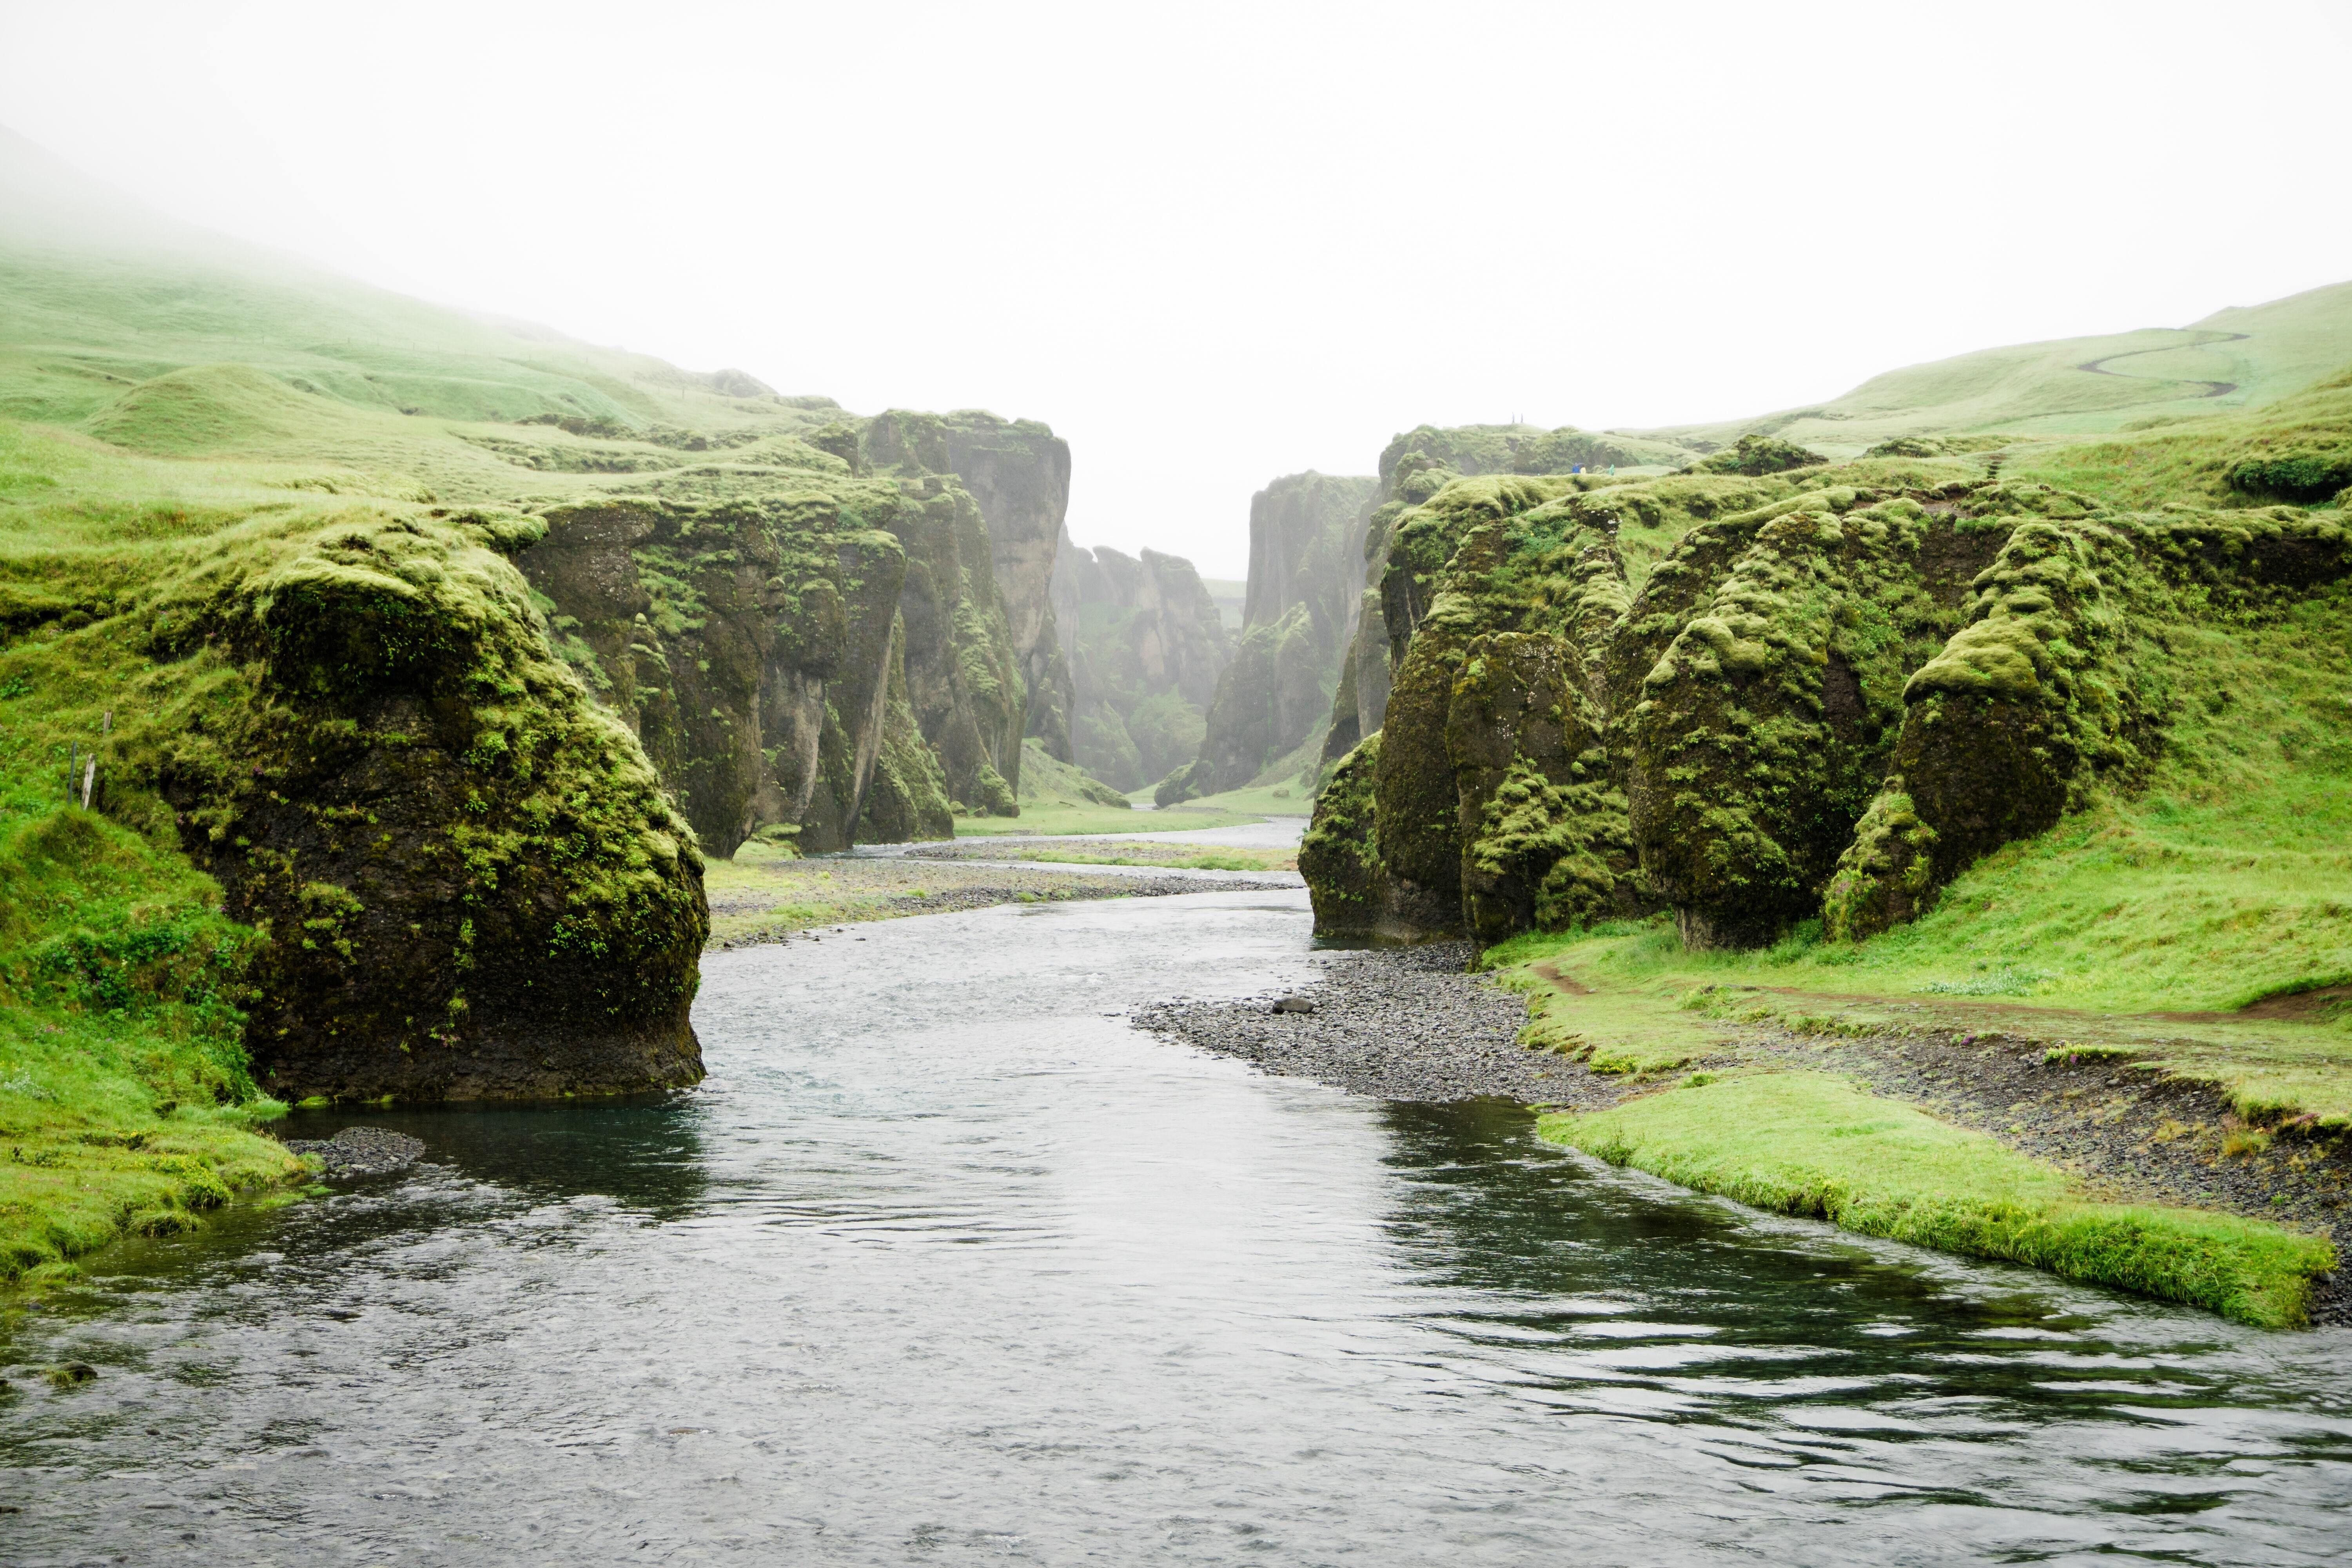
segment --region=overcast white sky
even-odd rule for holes
[[[170,211],[429,298],[516,315],[705,369],[738,363],[787,392],[824,392],[854,409],[980,406],[1048,420],[1075,447],[1072,531],[1082,543],[1153,544],[1238,576],[1251,491],[1285,471],[1367,472],[1391,433],[1423,421],[1641,426],[1750,414],[1832,395],[1883,369],[2001,342],[2167,324],[2352,277],[2350,0],[2211,3],[1332,5],[531,4],[0,3],[0,121]]]

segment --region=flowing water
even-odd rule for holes
[[[1170,994],[1238,994],[1297,982],[1310,963],[1304,894],[1277,891],[1002,909],[873,925],[835,939],[712,957],[697,1014],[712,1075],[705,1089],[654,1104],[355,1117],[423,1137],[429,1164],[325,1198],[103,1254],[83,1286],[12,1321],[0,1352],[20,1388],[0,1422],[0,1561],[261,1563],[2294,1563],[2338,1560],[2352,1534],[2352,1334],[2263,1335],[2195,1314],[1765,1218],[1538,1145],[1517,1107],[1385,1105],[1278,1079],[1130,1031],[1121,1010]],[[58,1393],[26,1370],[78,1358],[100,1375]]]

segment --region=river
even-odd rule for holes
[[[1284,890],[1016,907],[878,923],[814,942],[713,955],[696,1013],[712,1076],[702,1090],[649,1104],[299,1117],[298,1136],[359,1121],[415,1132],[431,1152],[411,1173],[99,1256],[81,1284],[9,1319],[0,1353],[22,1392],[0,1408],[1,1561],[38,1563],[2320,1563],[2352,1537],[2352,1333],[2264,1334],[2190,1312],[1765,1217],[1538,1145],[1517,1106],[1384,1104],[1277,1079],[1132,1031],[1125,1009],[1172,994],[1239,995],[1297,983],[1313,963],[1304,893]],[[66,1393],[27,1380],[28,1368],[79,1358],[100,1375]]]

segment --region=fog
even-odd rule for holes
[[[2352,275],[2341,91],[2352,7],[2284,0],[2212,5],[1017,5],[82,4],[0,4],[0,121],[166,210],[436,300],[530,319],[704,369],[735,363],[789,393],[826,393],[853,409],[982,407],[1049,421],[1076,451],[1071,530],[1079,542],[1188,553],[1210,575],[1242,574],[1250,492],[1285,471],[1368,472],[1390,434],[1423,421],[1632,426],[1748,415],[1833,395],[1880,370],[2002,342],[2183,322]]]

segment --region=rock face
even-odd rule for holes
[[[557,644],[594,691],[635,734],[678,797],[704,846],[724,856],[761,830],[790,830],[805,850],[837,850],[864,837],[949,837],[950,800],[1013,816],[1024,696],[991,569],[988,534],[973,499],[945,475],[906,479],[843,478],[801,494],[719,504],[621,499],[549,510],[546,539],[522,557],[532,584],[553,605]]]
[[[688,1014],[708,922],[696,843],[636,742],[550,652],[527,584],[500,553],[527,547],[544,525],[526,520],[424,521],[362,513],[257,563],[220,554],[141,606],[153,657],[172,671],[180,698],[123,740],[122,772],[152,795],[190,856],[222,884],[225,912],[263,934],[253,961],[247,1039],[258,1082],[275,1096],[435,1100],[599,1093],[692,1084],[703,1072]]]
[[[1076,764],[1121,790],[1138,789],[1192,760],[1200,749],[1206,710],[1231,655],[1231,642],[1215,605],[1190,562],[1147,549],[1135,558],[1108,548],[1079,550],[1064,538],[1053,584],[1055,623],[1066,640],[1073,693],[1071,740]]]
[[[1393,437],[1380,456],[1377,489],[1368,503],[1360,531],[1361,579],[1358,602],[1351,611],[1348,643],[1321,753],[1327,767],[1381,727],[1400,653],[1391,647],[1389,614],[1382,595],[1393,528],[1405,512],[1427,502],[1454,479],[1480,475],[1546,475],[1644,465],[1681,466],[1692,454],[1663,442],[1583,431],[1570,426],[1549,431],[1517,426],[1420,426]],[[1408,621],[1419,619],[1418,602],[1408,598],[1401,609]]]
[[[993,573],[1025,697],[1022,733],[1039,738],[1055,758],[1071,761],[1070,717],[1075,702],[1070,673],[1053,605],[1052,582],[1067,506],[1071,465],[1068,446],[1039,421],[1004,419],[982,411],[961,411],[944,416],[893,410],[865,422],[860,438],[865,465],[880,473],[954,475],[977,503],[986,525]],[[1017,773],[1004,773],[1017,788]]]
[[[1689,946],[1761,945],[1817,914],[1833,937],[1863,937],[1927,910],[1939,888],[1992,848],[2053,825],[2098,777],[2127,777],[2160,742],[2163,628],[2223,606],[2273,606],[2352,572],[2343,527],[2292,510],[2118,515],[2044,485],[2000,485],[1960,460],[1868,459],[1835,468],[1761,449],[1668,478],[1612,484],[1606,476],[1458,478],[1390,519],[1378,595],[1396,673],[1379,732],[1342,754],[1301,854],[1322,930],[1407,939],[1465,929],[1482,941],[1671,908]]]
[[[1355,545],[1376,480],[1306,473],[1278,479],[1252,499],[1251,556],[1244,629],[1210,706],[1197,760],[1163,783],[1157,797],[1160,805],[1245,785],[1311,738],[1331,706],[1355,606],[1358,567]]]

